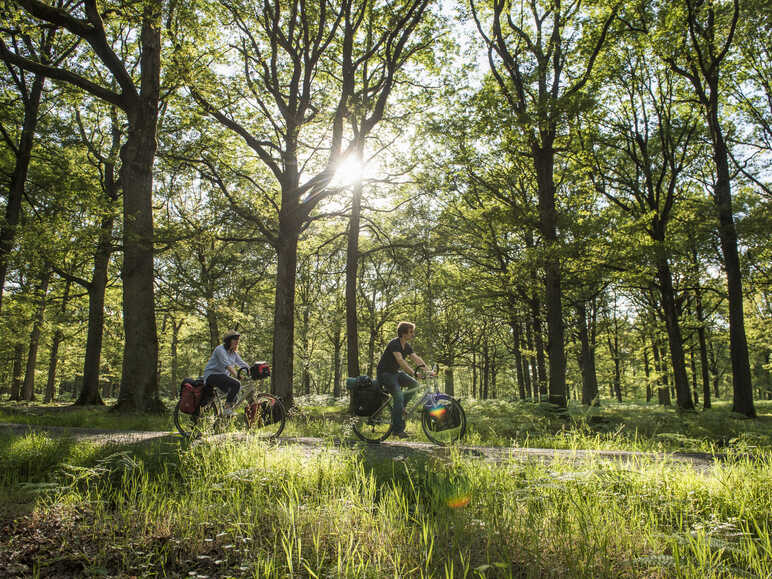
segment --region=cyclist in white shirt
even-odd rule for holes
[[[241,358],[237,352],[240,336],[238,332],[230,330],[223,337],[223,344],[216,346],[204,370],[203,377],[205,383],[218,388],[227,394],[225,410],[226,414],[232,414],[232,407],[236,401],[242,384],[236,379],[240,367],[248,370],[248,366]]]

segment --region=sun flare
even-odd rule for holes
[[[365,176],[366,168],[366,164],[362,162],[361,158],[356,155],[349,155],[340,161],[338,165],[332,181],[333,186],[344,187],[351,186],[363,180]]]

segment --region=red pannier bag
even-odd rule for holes
[[[201,380],[195,380],[191,378],[187,378],[182,381],[180,389],[180,396],[179,411],[188,414],[195,414],[198,410],[205,392],[205,383]]]

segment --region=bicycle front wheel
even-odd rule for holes
[[[286,412],[283,404],[279,398],[270,394],[257,394],[252,402],[248,402],[245,407],[245,418],[248,429],[252,434],[260,438],[273,439],[277,438],[284,429],[286,421]]]
[[[213,396],[209,402],[203,405],[193,414],[184,413],[180,411],[180,401],[176,405],[173,416],[175,426],[183,437],[191,439],[197,439],[215,433],[220,422],[221,412],[217,396]]]
[[[450,396],[442,394],[438,397],[431,408],[424,408],[422,414],[422,429],[429,440],[438,445],[443,446],[462,440],[466,430],[466,418],[465,413],[459,402]]]
[[[351,423],[352,429],[355,434],[360,440],[371,443],[377,443],[386,439],[392,432],[391,416],[392,412],[392,404],[390,398],[386,403],[382,404],[371,416],[354,416]]]

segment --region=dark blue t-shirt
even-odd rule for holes
[[[399,371],[400,367],[394,355],[395,352],[400,352],[403,358],[407,359],[408,356],[413,353],[413,349],[409,343],[406,343],[404,349],[402,349],[399,338],[396,338],[389,342],[378,364],[377,369],[377,374],[386,373],[395,373]]]

